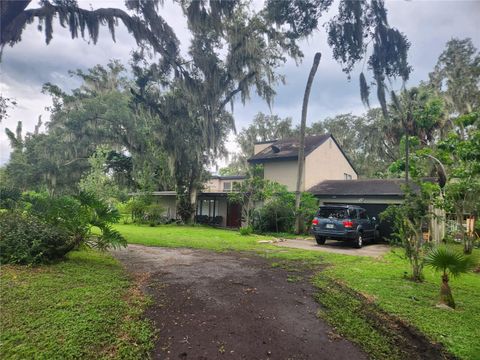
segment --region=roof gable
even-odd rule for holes
[[[291,160],[298,160],[299,144],[298,138],[289,138],[276,141],[266,148],[248,159],[248,162],[253,163],[262,163],[270,161]],[[309,136],[305,136],[305,157],[331,137],[330,133],[325,135]]]

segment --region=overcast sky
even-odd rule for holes
[[[129,62],[131,50],[135,48],[135,42],[122,26],[118,27],[116,44],[112,41],[107,29],[102,27],[97,46],[83,39],[72,40],[67,30],[55,25],[53,39],[49,45],[45,44],[44,35],[37,30],[37,24],[30,24],[23,34],[23,40],[12,48],[6,46],[0,66],[0,90],[3,95],[17,99],[18,106],[9,112],[10,117],[0,124],[0,166],[8,161],[10,151],[4,128],[14,129],[18,120],[23,120],[24,131],[32,131],[39,115],[48,121],[48,112],[44,109],[51,104],[50,98],[40,92],[43,83],[51,82],[65,89],[72,89],[79,85],[78,81],[68,75],[68,69],[86,69],[97,64],[106,64],[109,59],[119,59],[125,64]],[[337,63],[332,59],[331,52],[326,43],[326,32],[322,28],[301,45],[306,58],[298,66],[292,61],[287,62],[279,71],[286,76],[286,84],[277,86],[277,96],[271,109],[255,95],[244,107],[238,100],[234,108],[234,115],[238,131],[248,125],[258,111],[292,117],[295,124],[299,122],[303,94],[306,81],[315,52],[322,51],[322,59],[313,86],[309,104],[308,123],[336,114],[347,113],[362,114],[365,110],[359,98],[358,72],[354,73],[350,82]],[[470,37],[476,47],[480,49],[480,0],[464,1],[414,1],[394,0],[386,2],[390,24],[405,33],[411,43],[409,58],[413,71],[408,85],[412,86],[427,78],[446,42],[453,37],[462,38]],[[174,29],[181,43],[182,50],[186,51],[188,44],[188,33],[183,16],[178,6],[167,0],[161,14]],[[123,7],[124,0],[104,1],[79,1],[80,6],[88,8],[92,2],[95,7]],[[235,152],[236,145],[230,141],[229,148]],[[320,23],[324,22],[333,14],[328,14]]]

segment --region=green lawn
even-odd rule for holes
[[[1,266],[1,296],[0,301],[1,317],[0,354],[3,359],[36,359],[120,358],[127,359],[144,359],[152,345],[152,326],[141,317],[147,301],[132,284],[117,261],[108,255],[92,251],[76,251],[69,254],[68,259],[53,265],[35,267]]]
[[[360,343],[376,358],[397,357],[394,349],[389,345],[385,335],[372,328],[367,319],[363,319],[354,312],[355,304],[358,300],[336,286],[336,281],[364,295],[381,309],[413,325],[429,336],[434,341],[443,343],[452,353],[463,359],[480,359],[480,299],[480,274],[470,273],[450,281],[458,310],[452,311],[435,308],[440,284],[440,276],[429,269],[425,269],[425,283],[415,283],[403,277],[409,270],[408,262],[399,256],[402,252],[398,249],[380,259],[342,255],[320,252],[279,248],[269,244],[259,244],[258,240],[265,240],[270,238],[255,235],[241,236],[238,232],[204,227],[193,227],[172,225],[153,227],[130,225],[117,225],[117,229],[132,243],[154,246],[199,248],[217,251],[254,251],[264,256],[277,259],[274,264],[283,264],[295,269],[295,260],[301,260],[307,264],[329,264],[313,280],[322,295],[317,299],[326,309],[321,315],[331,322],[339,332]],[[351,304],[353,308],[346,312],[345,304]],[[477,257],[480,252],[475,249]]]
[[[364,257],[346,257],[339,256],[328,259],[333,265],[317,276],[314,281],[320,286],[325,286],[325,280],[339,280],[356,291],[365,295],[382,309],[412,324],[435,341],[444,344],[448,350],[460,358],[465,359],[480,359],[480,275],[473,272],[451,280],[451,286],[457,305],[457,310],[453,311],[436,308],[440,286],[440,274],[434,272],[428,268],[424,270],[425,280],[422,284],[403,278],[403,274],[409,271],[408,263],[400,257],[401,251],[397,249],[378,260]]]

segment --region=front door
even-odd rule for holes
[[[227,217],[226,226],[229,227],[239,228],[241,225],[241,204],[231,203],[229,201],[227,209]]]

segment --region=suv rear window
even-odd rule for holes
[[[324,208],[320,208],[318,213],[317,216],[321,218],[332,218],[341,219],[356,218],[354,209],[340,208],[330,208],[326,207]]]

